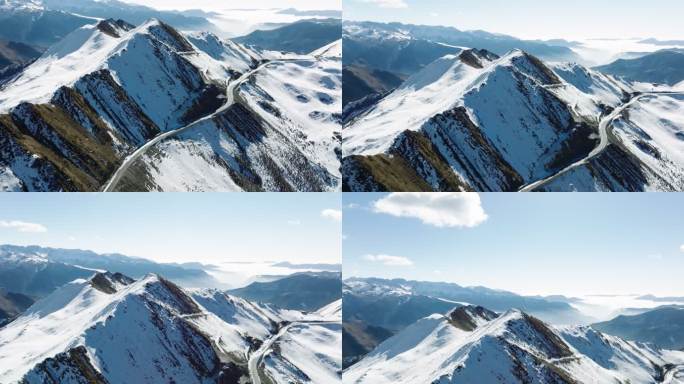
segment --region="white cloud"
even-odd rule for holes
[[[408,4],[403,0],[361,0],[362,2],[367,3],[371,3],[376,5],[381,8],[408,8]]]
[[[33,233],[38,233],[47,232],[47,228],[41,224],[19,221],[15,220],[9,221],[0,220],[0,228],[8,228],[15,229],[20,232]]]
[[[342,212],[341,210],[331,209],[326,209],[321,212],[321,216],[325,218],[333,220],[339,222],[342,220]]]
[[[369,254],[364,256],[364,260],[365,259],[369,261],[381,263],[386,266],[399,266],[403,267],[408,266],[412,266],[413,262],[409,259],[405,257],[397,256],[386,255],[382,254],[376,255]]]
[[[407,217],[420,219],[423,223],[440,227],[474,227],[484,222],[488,217],[481,205],[481,201],[478,193],[392,193],[374,203],[374,208],[376,212],[388,214],[399,217]]]
[[[684,244],[680,246],[680,251],[683,252],[684,252]]]

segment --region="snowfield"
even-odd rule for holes
[[[252,303],[216,290],[205,289],[187,292],[170,282],[153,274],[136,281],[120,274],[98,273],[91,278],[77,280],[64,286],[37,302],[18,318],[0,330],[0,383],[42,383],[57,376],[61,383],[79,383],[96,378],[98,382],[125,383],[134,378],[137,383],[159,383],[171,380],[186,383],[216,383],[219,376],[248,377],[247,362],[257,344],[274,336],[279,325],[306,320],[306,314],[297,311],[281,310],[270,306]],[[279,341],[282,350],[294,349],[296,356],[285,354],[304,366],[313,377],[325,373],[335,357],[332,349],[340,350],[341,335],[314,328],[327,326],[311,324],[303,327]],[[322,348],[333,360],[323,359],[320,367],[305,362],[306,356],[299,353],[300,348]],[[335,344],[314,345],[323,338]]]
[[[409,78],[401,86],[356,114],[343,128],[343,189],[351,191],[460,191],[465,190],[488,191],[612,191],[677,191],[683,189],[680,149],[682,125],[680,107],[682,94],[667,88],[631,84],[577,64],[563,63],[546,64],[523,51],[515,50],[501,57],[482,50],[465,49],[460,54],[443,56]]]
[[[333,42],[309,55],[257,52],[209,33],[192,33],[185,35],[158,20],[150,20],[137,27],[120,20],[103,20],[77,29],[51,48],[17,77],[4,84],[0,94],[0,133],[0,190],[57,191],[107,190],[134,191],[330,191],[340,190],[341,70],[341,41]]]
[[[290,59],[265,63],[233,83],[235,88],[229,96],[235,103],[213,118],[159,142],[132,164],[127,176],[122,177],[122,190],[185,191],[293,190],[310,191],[338,191],[341,185],[340,162],[341,60],[334,56],[337,44],[322,48],[320,56],[297,59]]]
[[[382,343],[373,351],[343,373],[343,382],[348,383],[546,383],[560,382],[605,383],[614,382],[653,383],[661,372],[655,367],[664,367],[668,364],[684,365],[684,352],[658,351],[646,345],[624,341],[618,338],[601,334],[587,327],[556,329],[522,312],[513,310],[499,315],[480,307],[463,307],[444,315],[436,314],[420,320]]]

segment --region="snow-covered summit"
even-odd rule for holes
[[[277,311],[257,306],[240,299],[204,292],[192,295],[164,278],[151,274],[137,281],[116,273],[98,273],[88,279],[79,279],[67,284],[34,304],[21,316],[0,330],[0,382],[11,383],[23,380],[27,383],[45,383],[48,377],[61,377],[64,382],[78,382],[94,375],[106,382],[127,382],[130,377],[136,377],[138,382],[155,383],[170,378],[189,383],[215,382],[222,370],[229,366],[237,376],[246,375],[246,364],[249,351],[253,349],[255,340],[263,340],[275,332],[277,323],[297,318],[294,314],[286,318]]]
[[[437,314],[422,319],[382,343],[373,351],[344,372],[344,383],[410,383],[465,382],[540,383],[559,382],[613,382],[652,383],[662,374],[661,369],[684,363],[684,353],[658,351],[646,345],[628,342],[601,334],[587,327],[561,331],[519,310],[511,310],[499,316],[483,308],[464,307],[459,312],[450,312],[448,316]]]

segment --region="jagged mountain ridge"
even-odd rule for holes
[[[181,380],[188,383],[238,383],[252,375],[246,363],[263,342],[275,336],[281,328],[293,322],[305,321],[307,317],[301,312],[281,310],[273,307],[252,303],[216,290],[195,290],[188,292],[155,274],[136,281],[119,273],[97,273],[90,279],[71,282],[35,304],[22,315],[0,331],[0,382],[44,383],[51,380],[63,383],[121,383],[125,382],[156,383]],[[285,359],[283,363],[296,370],[302,362]],[[305,369],[327,369],[311,361]],[[316,314],[308,317],[309,321],[326,321]],[[285,345],[300,340],[294,335],[292,340],[281,341]],[[59,326],[64,321],[68,321],[69,327]],[[263,371],[264,365],[260,364],[258,370]]]
[[[159,142],[133,163],[127,177],[122,178],[119,190],[196,191],[229,190],[268,191],[338,191],[341,183],[340,171],[341,87],[342,80],[340,58],[341,46],[339,41],[304,56],[277,58],[260,66],[240,79],[232,92],[235,104],[223,112],[191,129]]]
[[[338,84],[326,71],[332,71],[337,59],[305,57],[301,67],[292,71],[319,71],[311,82],[327,92],[303,89],[321,97],[323,101],[302,120],[295,116],[277,116],[276,126],[265,114],[274,111],[266,105],[272,96],[260,89],[264,107],[255,111],[240,98],[228,106],[226,92],[232,91],[240,77],[266,64],[261,55],[242,46],[206,33],[184,36],[166,24],[153,20],[136,28],[122,21],[106,20],[79,29],[54,46],[20,75],[5,85],[0,93],[0,109],[10,114],[0,115],[0,190],[96,190],[110,187],[119,190],[319,190],[336,189],[339,184],[339,153],[338,116],[322,108],[334,109]],[[152,147],[150,162],[161,157],[186,164],[195,156],[195,165],[169,179],[160,164],[143,164],[128,171],[127,157],[161,134],[183,128],[195,121],[198,128],[187,133],[201,140],[165,154]],[[312,70],[310,62],[321,64]],[[194,150],[197,145],[202,146],[199,154]],[[83,56],[89,57],[84,67]],[[111,186],[114,175],[117,183]],[[146,153],[135,153],[143,158]]]
[[[22,294],[7,291],[3,288],[0,288],[0,327],[4,326],[8,322],[12,321],[17,316],[33,304],[34,300],[30,297]]]
[[[458,308],[444,315],[437,314],[424,318],[382,343],[372,352],[344,372],[344,383],[454,383],[458,382],[509,383],[563,383],[614,382],[649,383],[662,381],[668,371],[674,371],[684,363],[684,354],[680,352],[660,351],[647,345],[629,342],[599,333],[588,327],[557,329],[521,311],[512,310],[500,315],[481,307],[468,306]]]
[[[532,55],[516,50],[500,58],[481,50],[465,50],[461,54],[442,57],[416,74],[391,93],[350,113],[352,117],[344,127],[343,158],[344,189],[351,191],[391,190],[396,191],[452,191],[456,190],[509,191],[546,188],[555,184],[554,176],[574,172],[585,164],[612,155],[613,161],[606,166],[610,178],[607,190],[638,190],[642,188],[677,190],[676,175],[682,173],[677,168],[676,141],[668,139],[661,150],[637,161],[629,161],[635,156],[614,142],[609,131],[622,110],[641,96],[628,84],[578,65],[547,65]],[[580,185],[580,191],[597,189],[598,181],[592,185],[591,180]],[[661,137],[661,128],[656,127],[651,136]],[[669,135],[677,136],[677,123]]]

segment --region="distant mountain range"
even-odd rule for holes
[[[312,311],[341,298],[342,287],[341,274],[337,272],[302,272],[267,282],[255,282],[245,287],[231,290],[227,293],[253,301],[268,303],[284,308],[307,311]]]
[[[604,73],[612,75],[631,81],[671,85],[672,86],[684,81],[684,49],[664,49],[632,59],[620,59],[608,65],[601,66],[594,68]]]
[[[340,39],[342,32],[342,23],[340,19],[310,19],[298,21],[275,29],[267,30],[257,30],[243,37],[233,38],[234,41],[257,49],[264,50],[291,52],[302,54],[307,54],[317,49]]]
[[[120,272],[135,278],[140,278],[151,273],[159,274],[191,286],[211,287],[216,283],[211,276],[202,270],[186,268],[171,264],[162,264],[143,259],[117,254],[99,254],[89,251],[49,248],[34,246],[22,246],[0,245],[0,287],[6,291],[33,297],[42,297],[51,293],[56,289],[65,284],[79,278],[89,278],[98,271],[113,271]]]
[[[634,315],[625,315],[619,316],[609,321],[593,324],[592,327],[605,333],[621,337],[622,339],[651,343],[661,348],[668,349],[684,350],[684,306],[663,306],[651,310],[647,310],[640,314]]]
[[[147,7],[114,0],[99,1],[93,0],[28,0],[24,1],[0,0],[0,38],[15,42],[19,42],[41,47],[45,49],[63,38],[71,32],[87,24],[95,23],[99,19],[123,19],[138,26],[150,18],[160,19],[173,26],[185,30],[193,30],[214,31],[215,27],[206,19],[201,17],[185,15],[177,12],[160,11]]]

